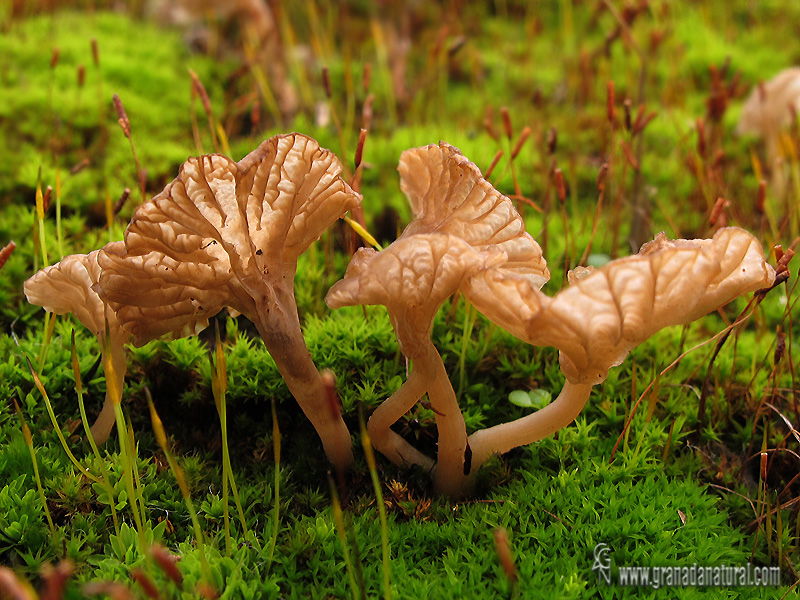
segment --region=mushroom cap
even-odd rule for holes
[[[722,228],[710,240],[669,240],[662,234],[643,246],[639,254],[611,262],[580,277],[551,299],[521,279],[494,271],[487,271],[474,278],[465,293],[484,314],[522,339],[536,345],[551,345],[559,349],[562,370],[571,383],[599,383],[605,379],[608,369],[621,363],[631,350],[664,327],[689,323],[729,302],[739,295],[769,286],[774,280],[774,271],[766,262],[759,242],[750,233],[738,228]]]
[[[526,231],[524,222],[511,200],[499,192],[484,178],[476,165],[468,160],[456,147],[441,142],[422,147],[406,150],[401,155],[398,169],[401,177],[401,188],[409,199],[415,218],[403,232],[402,237],[435,232],[446,233],[459,237],[480,252],[492,246],[505,253],[508,258],[502,268],[527,277],[539,289],[550,277],[540,246]]]
[[[775,77],[764,83],[754,87],[744,104],[742,108],[737,128],[738,134],[752,134],[760,136],[776,135],[780,129],[790,124],[793,118],[791,107],[800,112],[800,68],[794,67],[780,71]]]
[[[505,255],[498,251],[479,252],[458,237],[442,233],[430,233],[402,237],[381,252],[362,247],[352,259],[343,279],[333,285],[325,298],[331,308],[356,305],[383,305],[387,307],[403,353],[410,358],[417,356],[423,344],[428,341],[433,318],[443,302],[456,291],[465,279],[477,272],[505,260]]]
[[[321,148],[314,139],[295,133],[272,137],[237,163],[222,155],[208,155],[189,159],[181,168],[178,176],[163,191],[137,209],[125,233],[125,251],[103,253],[98,260],[103,270],[98,289],[118,313],[126,328],[132,332],[137,345],[171,332],[187,333],[201,329],[223,306],[229,306],[255,321],[259,306],[274,304],[276,295],[290,296],[297,258],[330,224],[360,202],[360,197],[340,176],[342,165],[333,153]]]
[[[24,283],[24,292],[29,302],[40,306],[56,314],[72,313],[81,324],[88,329],[100,340],[104,337],[106,319],[108,320],[109,334],[116,340],[121,340],[129,335],[123,331],[113,310],[106,310],[106,305],[93,288],[99,278],[101,269],[98,263],[98,257],[101,251],[97,250],[86,254],[81,254],[66,256],[58,263],[40,270]],[[105,247],[110,251],[120,250],[123,242],[113,242]]]

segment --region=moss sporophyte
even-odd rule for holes
[[[633,256],[615,260],[594,271],[580,267],[569,273],[570,285],[552,298],[539,291],[550,275],[539,245],[528,233],[511,200],[499,193],[457,149],[443,142],[403,152],[400,161],[401,187],[408,197],[415,217],[398,239],[383,251],[361,248],[353,257],[344,278],[331,288],[326,299],[330,307],[377,303],[386,307],[402,353],[412,362],[407,380],[369,418],[368,433],[376,449],[397,465],[419,465],[433,472],[436,491],[455,498],[469,493],[479,467],[491,456],[544,438],[572,422],[582,410],[594,385],[606,379],[609,368],[621,363],[630,350],[664,327],[691,322],[745,293],[770,286],[775,276],[755,238],[740,228],[723,228],[708,240],[668,240],[662,233]],[[123,345],[130,338],[136,346],[165,335],[178,337],[198,332],[225,306],[253,321],[290,390],[317,431],[330,461],[341,469],[353,462],[350,434],[337,407],[332,405],[302,337],[293,288],[298,256],[337,219],[360,204],[361,198],[342,178],[340,160],[309,137],[296,133],[273,137],[237,163],[219,154],[187,160],[174,181],[135,212],[123,240],[86,255],[72,256],[34,276],[25,286],[29,300],[56,312],[72,312],[99,337],[108,329],[114,369],[120,384],[124,371]],[[549,405],[520,419],[469,433],[443,362],[430,336],[436,310],[458,290],[487,318],[529,344],[557,347],[566,381],[560,395]],[[427,456],[390,428],[427,393],[438,431],[437,459]]]

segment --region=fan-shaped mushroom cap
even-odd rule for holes
[[[123,251],[123,242],[112,242],[103,249],[86,254],[67,256],[58,263],[41,270],[24,283],[24,291],[29,301],[57,314],[72,313],[78,321],[93,333],[102,344],[104,357],[110,359],[116,381],[116,391],[121,394],[126,370],[124,345],[130,338],[130,333],[123,328],[114,311],[107,307],[96,291],[96,285],[102,272],[97,260],[103,251],[114,253]],[[114,423],[113,397],[110,391],[113,387],[109,381],[103,409],[90,429],[97,444],[103,444],[108,438]],[[103,343],[106,329],[108,323],[109,345]],[[108,378],[111,371],[105,371]]]
[[[462,239],[480,252],[493,247],[505,253],[508,258],[502,268],[525,276],[539,288],[550,278],[540,246],[525,230],[524,222],[510,199],[500,193],[485,180],[477,166],[471,162],[456,148],[444,142],[402,152],[398,169],[401,177],[401,189],[408,196],[415,218],[404,231],[402,237],[435,232],[451,234]]]
[[[272,137],[238,163],[223,156],[211,155],[188,159],[176,179],[159,194],[136,210],[125,234],[125,251],[104,253],[99,260],[103,270],[99,287],[139,345],[173,331],[187,332],[202,328],[211,316],[227,305],[255,321],[259,306],[270,305],[274,295],[290,295],[297,258],[335,220],[360,202],[360,197],[340,177],[342,168],[338,159],[312,139],[297,133]],[[269,286],[264,280],[282,283]]]
[[[769,286],[774,279],[774,270],[766,263],[760,244],[751,234],[739,228],[723,228],[710,240],[669,240],[662,234],[643,246],[639,254],[611,262],[579,279],[551,299],[519,278],[488,270],[472,280],[466,294],[485,315],[522,339],[536,345],[551,345],[559,349],[562,369],[571,383],[596,383],[605,380],[608,369],[621,363],[631,350],[664,327],[688,323],[716,309],[742,294]]]
[[[465,279],[482,269],[488,268],[505,260],[505,254],[497,251],[480,253],[458,237],[442,233],[432,233],[402,237],[381,252],[365,248],[360,249],[352,259],[344,278],[333,285],[326,296],[326,301],[331,308],[353,305],[383,305],[387,307],[403,353],[410,358],[417,355],[420,341],[428,342],[431,324],[437,310],[446,299],[454,293]]]
[[[40,270],[24,283],[24,292],[29,302],[57,314],[71,313],[101,341],[105,333],[105,323],[107,318],[111,337],[119,340],[128,336],[121,328],[114,312],[105,308],[105,304],[92,287],[98,282],[101,268],[98,264],[98,255],[102,251],[98,250],[87,254],[72,255],[65,257],[58,263]],[[105,247],[110,251],[116,251],[122,246],[123,242],[114,242]]]
[[[793,119],[792,108],[796,111],[800,111],[800,68],[794,67],[783,70],[770,80],[754,88],[743,105],[737,129],[740,134],[753,134],[761,136],[768,136],[777,135],[779,129],[789,125]]]

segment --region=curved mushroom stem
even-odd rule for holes
[[[407,380],[400,389],[377,408],[369,419],[368,430],[374,446],[391,461],[398,466],[417,464],[429,469],[434,466],[434,461],[414,448],[398,434],[391,430],[391,426],[413,407],[426,391],[434,411],[438,434],[438,451],[435,465],[434,486],[437,492],[452,497],[462,496],[465,490],[464,484],[465,478],[464,467],[467,442],[466,426],[451,383],[440,355],[429,339],[420,344],[422,352],[412,359],[412,369]]]
[[[102,445],[107,441],[115,424],[115,417],[114,404],[111,396],[107,390],[103,406],[100,413],[90,428],[92,437],[97,445]],[[121,396],[127,367],[123,344],[116,343],[112,341],[110,344],[111,360],[116,381],[117,388]]]
[[[412,408],[426,392],[428,377],[423,368],[414,360],[407,379],[396,392],[387,399],[373,412],[368,421],[367,427],[369,436],[373,446],[394,464],[401,467],[412,465],[420,465],[428,470],[434,468],[435,461],[413,447],[397,433],[391,430],[391,426]]]
[[[434,487],[437,493],[446,495],[452,498],[463,496],[465,492],[465,455],[468,441],[465,422],[454,391],[439,353],[431,343],[426,359],[427,366],[430,371],[431,382],[428,387],[428,396],[435,414],[438,433],[438,441],[437,462],[434,477]]]
[[[567,380],[561,392],[554,402],[537,411],[519,419],[475,432],[469,438],[469,444],[472,451],[472,473],[476,471],[491,455],[504,453],[516,447],[533,443],[551,435],[572,422],[582,411],[589,397],[593,384],[572,384]]]
[[[268,351],[274,360],[290,391],[317,432],[322,441],[325,453],[332,464],[338,469],[350,468],[354,460],[350,434],[343,420],[338,406],[332,406],[328,399],[319,371],[313,362],[304,341],[296,311],[285,311],[286,320],[280,323],[280,329],[266,326],[260,319],[256,325]],[[269,323],[274,324],[276,319],[272,319]]]

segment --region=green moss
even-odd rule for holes
[[[392,593],[397,598],[503,597],[513,595],[494,551],[493,530],[504,526],[511,540],[520,597],[657,596],[660,591],[602,587],[591,569],[595,544],[609,544],[614,565],[779,564],[797,569],[796,512],[781,511],[781,524],[751,526],[760,493],[772,508],[796,471],[794,442],[779,415],[756,409],[767,398],[792,421],[790,394],[797,384],[787,363],[800,352],[789,313],[795,299],[794,276],[786,289],[771,291],[755,316],[733,334],[711,364],[714,342],[695,349],[662,374],[682,354],[720,331],[745,307],[742,300],[690,327],[666,329],[638,348],[595,389],[583,414],[560,434],[490,461],[480,474],[476,500],[457,504],[433,497],[429,474],[378,461],[390,518]],[[596,178],[601,163],[611,163],[593,254],[624,254],[635,185],[653,201],[653,228],[690,235],[707,234],[707,194],[731,199],[730,221],[758,231],[766,244],[792,242],[793,221],[776,240],[752,213],[757,190],[749,141],[733,137],[740,99],[732,99],[710,150],[724,152],[719,184],[700,183],[686,162],[697,155],[696,119],[705,115],[711,66],[729,59],[746,87],[795,61],[800,51],[791,23],[798,9],[776,2],[693,5],[654,2],[632,25],[632,35],[648,56],[643,102],[658,115],[644,131],[639,184],[619,144],[639,144],[623,127],[625,98],[636,114],[641,61],[631,45],[618,39],[603,53],[604,38],[617,26],[613,15],[585,2],[534,6],[516,2],[465,5],[447,43],[466,37],[459,52],[438,63],[431,58],[442,21],[437,4],[415,8],[418,24],[407,65],[410,95],[393,123],[389,114],[387,80],[376,57],[369,20],[371,7],[354,1],[347,16],[318,6],[332,52],[325,57],[344,118],[344,80],[373,65],[374,118],[365,149],[362,190],[367,225],[387,244],[397,233],[383,213],[394,210],[400,230],[412,217],[395,169],[402,150],[446,139],[484,170],[500,149],[505,153],[490,180],[504,194],[515,191],[499,107],[508,106],[516,138],[527,125],[532,134],[514,162],[521,192],[543,206],[549,189],[550,214],[526,211],[527,229],[541,240],[546,220],[552,295],[563,285],[565,251],[574,262],[588,244],[597,197]],[[137,192],[109,234],[100,202],[136,185],[132,156],[109,101],[116,92],[125,104],[151,196],[160,190],[194,148],[188,66],[198,72],[212,98],[215,114],[228,128],[232,157],[238,160],[276,130],[270,120],[257,132],[232,108],[254,90],[248,75],[230,76],[242,63],[190,54],[179,33],[128,16],[98,11],[4,20],[0,54],[0,245],[13,238],[19,246],[0,275],[0,562],[33,577],[44,562],[71,558],[78,569],[65,597],[80,597],[80,582],[103,578],[130,582],[130,567],[144,565],[115,438],[94,459],[81,428],[70,359],[70,338],[73,328],[90,421],[101,408],[106,390],[98,341],[69,317],[59,317],[42,366],[43,311],[24,302],[21,283],[34,271],[33,196],[40,166],[44,185],[54,185],[56,165],[62,176],[64,254],[88,251],[120,237]],[[151,431],[145,388],[151,393],[188,481],[205,535],[213,583],[227,597],[349,597],[318,440],[249,322],[224,316],[229,445],[251,539],[233,518],[234,548],[226,555],[222,511],[221,435],[211,390],[209,335],[130,348],[123,405],[136,439],[148,537],[180,554],[185,583],[181,591],[156,569],[150,574],[165,597],[190,597],[203,572],[187,509]],[[345,422],[356,433],[360,409],[367,415],[405,381],[406,365],[383,307],[328,309],[323,296],[349,262],[339,224],[299,260],[295,294],[309,351],[317,365],[335,371]],[[433,333],[471,431],[522,416],[532,410],[509,402],[509,393],[539,390],[556,395],[564,382],[554,349],[528,347],[478,316],[469,339],[464,341],[465,303],[447,301],[434,320]],[[366,595],[381,595],[379,525],[357,435],[357,464],[341,491],[350,532],[358,539]],[[66,459],[24,358],[30,357],[40,374],[70,448],[96,477],[106,469],[113,493],[81,476]],[[271,402],[274,398],[282,435],[280,528],[273,560],[269,561],[274,472]],[[435,414],[418,404],[395,428],[432,455],[435,451]],[[52,540],[35,487],[31,459],[11,404],[17,398],[29,424],[56,534]],[[307,111],[286,123],[339,153],[338,132]],[[314,49],[320,44],[303,5],[286,8],[300,40]],[[567,184],[566,223],[547,177],[552,165],[562,169]],[[764,438],[774,451],[765,495],[759,486],[757,456]],[[324,100],[317,62],[289,78],[311,80],[315,100]],[[606,116],[606,83],[615,81],[617,125],[612,135]],[[762,597],[763,589],[706,589],[712,597]],[[773,371],[777,327],[790,334],[783,364]],[[51,263],[58,258],[53,208],[44,220]],[[706,427],[698,432],[698,402],[708,370]],[[360,120],[356,112],[353,129],[344,133],[350,162]],[[559,131],[556,153],[549,155],[546,139],[551,126]],[[196,106],[204,148],[212,149],[203,114]],[[499,140],[492,139],[483,125],[490,106]],[[649,50],[650,35],[667,32],[658,51]],[[98,39],[100,71],[92,63],[90,39]],[[767,200],[777,217],[784,204],[770,192]],[[640,394],[657,378],[653,390],[630,416]],[[85,65],[86,83],[79,91],[75,70]],[[67,171],[85,157],[90,165],[75,175]],[[54,46],[61,48],[57,68],[48,68]],[[356,83],[356,107],[367,93]],[[693,596],[695,589],[673,590],[678,597]],[[115,532],[111,505],[122,522]]]

